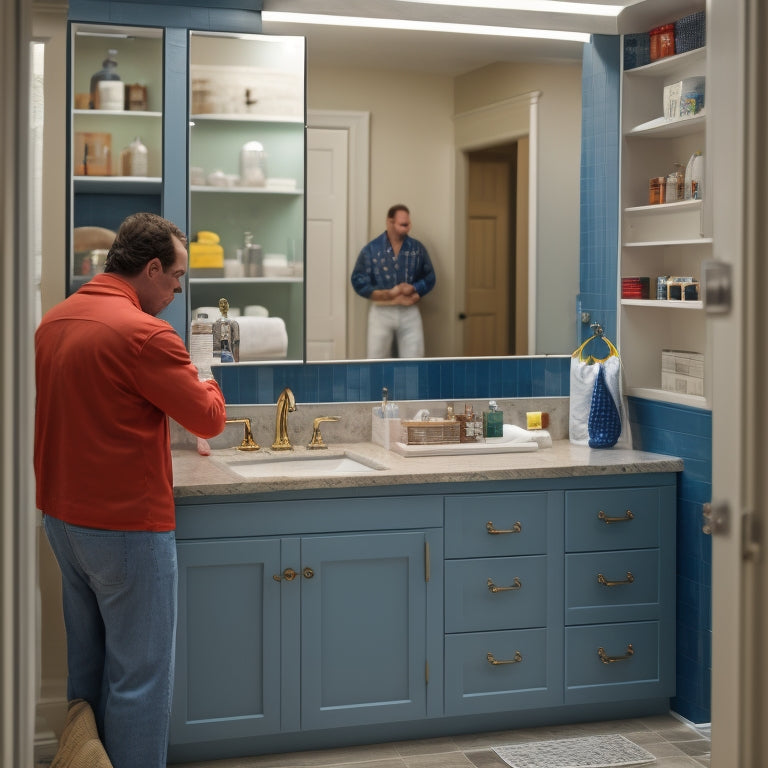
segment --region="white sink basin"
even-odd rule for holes
[[[229,469],[245,478],[280,477],[295,478],[300,477],[334,476],[376,472],[386,468],[377,462],[367,460],[357,456],[353,457],[345,453],[333,455],[326,454],[290,456],[255,456],[251,459],[233,460],[224,462]]]

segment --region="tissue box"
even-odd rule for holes
[[[705,78],[701,76],[688,78],[665,86],[663,90],[663,110],[664,118],[670,120],[680,119],[682,117],[690,117],[697,114],[703,110],[704,106]]]
[[[662,389],[680,394],[703,396],[704,392],[703,382],[704,378],[704,354],[695,352],[672,350],[663,350],[661,355],[662,371]]]
[[[393,443],[400,441],[401,431],[401,420],[398,418],[387,419],[377,415],[376,410],[381,410],[381,407],[372,409],[372,432],[371,441],[389,450]]]

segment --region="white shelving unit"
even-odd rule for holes
[[[648,204],[650,178],[670,174],[676,162],[685,164],[695,151],[705,152],[706,110],[691,118],[670,121],[663,118],[663,87],[686,78],[706,75],[706,48],[700,48],[622,72],[621,213],[619,255],[619,277],[650,277],[651,299],[619,299],[619,338],[628,394],[649,399],[704,408],[710,407],[707,370],[710,363],[705,319],[702,300],[672,301],[655,299],[657,277],[663,275],[688,275],[700,280],[702,262],[712,257],[712,240],[708,232],[705,200],[692,200],[653,205]],[[670,392],[661,388],[661,352],[667,349],[692,351],[705,354],[705,397]],[[705,173],[704,196],[707,192]]]

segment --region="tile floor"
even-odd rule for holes
[[[175,768],[509,768],[490,747],[534,740],[547,740],[590,735],[619,733],[643,747],[657,758],[652,768],[698,768],[710,766],[710,737],[708,729],[697,729],[670,715],[654,717],[547,727],[378,744],[354,747],[180,764],[175,764]]]

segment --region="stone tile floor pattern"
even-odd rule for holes
[[[591,735],[619,733],[646,749],[657,758],[652,768],[710,768],[710,737],[708,729],[696,729],[668,714],[653,717],[492,732],[332,749],[236,758],[215,761],[175,764],[172,768],[509,768],[490,747],[536,740],[540,741]]]

